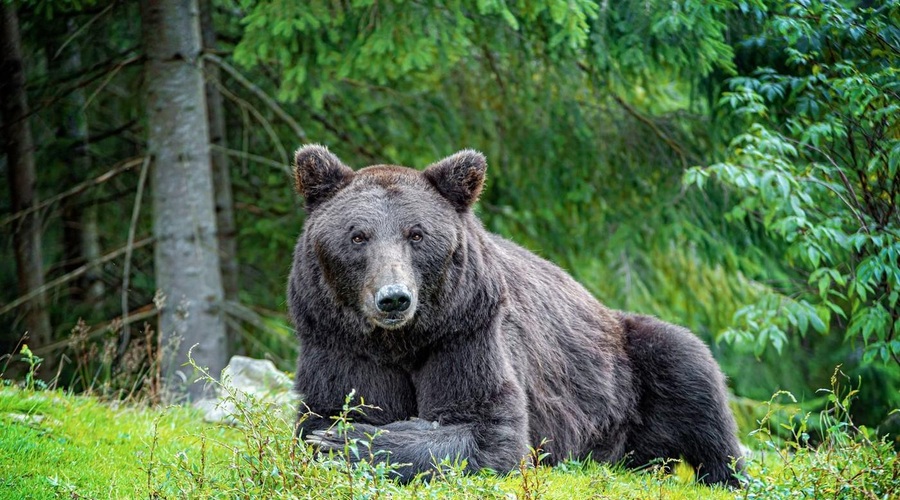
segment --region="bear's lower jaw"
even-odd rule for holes
[[[401,328],[408,323],[411,318],[412,317],[403,316],[399,317],[375,317],[368,319],[372,324],[378,327],[388,330],[396,330]]]

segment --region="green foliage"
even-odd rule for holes
[[[728,29],[724,14],[739,7],[734,2],[717,0],[701,2],[666,2],[662,1],[636,2],[614,2],[604,3],[601,18],[595,27],[596,33],[592,53],[601,69],[616,68],[627,74],[642,74],[648,77],[646,84],[650,89],[656,86],[652,80],[660,68],[687,76],[704,76],[718,69],[730,73],[734,72],[733,49],[725,40]]]
[[[43,20],[51,20],[58,16],[87,9],[93,7],[99,3],[103,3],[99,0],[17,0],[1,0],[5,3],[13,4],[18,3],[31,7],[36,15],[40,16]]]
[[[752,76],[734,77],[720,102],[748,122],[748,130],[732,141],[727,161],[687,172],[684,182],[701,186],[713,176],[740,196],[740,201],[727,215],[732,220],[758,224],[785,242],[790,278],[774,283],[769,294],[738,312],[726,338],[739,343],[755,343],[758,354],[770,345],[780,352],[792,331],[804,337],[810,332],[843,336],[850,346],[864,345],[862,363],[900,361],[900,302],[900,86],[900,2],[890,1],[876,7],[849,6],[836,2],[803,2],[780,5],[767,15],[765,45],[784,46],[788,69],[761,69]]]
[[[720,67],[733,72],[732,47],[725,43],[723,13],[737,7],[730,2],[670,2],[664,1],[599,3],[589,0],[507,2],[503,0],[458,0],[415,3],[400,1],[378,2],[360,1],[343,4],[315,1],[301,6],[293,2],[244,0],[240,4],[246,11],[244,36],[235,50],[235,59],[246,66],[271,62],[282,68],[283,77],[279,97],[290,102],[309,95],[315,108],[321,107],[325,98],[337,95],[343,83],[385,85],[390,83],[394,89],[423,90],[434,87],[457,71],[464,70],[465,58],[490,59],[514,51],[527,51],[560,63],[579,59],[605,72],[648,76],[660,67],[696,74],[707,74]],[[530,70],[538,69],[541,61],[531,61]]]
[[[776,398],[786,397],[795,402],[791,393],[781,392],[773,396],[768,405],[769,409],[753,434],[763,451],[755,453],[748,466],[747,485],[741,497],[756,499],[791,499],[800,494],[814,498],[892,498],[900,488],[900,461],[892,443],[883,437],[879,438],[870,428],[855,425],[849,409],[859,390],[843,386],[847,378],[837,367],[831,379],[831,389],[822,389],[826,400],[825,407],[815,419],[812,414],[799,411],[796,405],[790,404],[786,406],[775,403]],[[821,443],[813,446],[811,437],[814,433],[821,437]],[[788,435],[786,439],[776,437]]]

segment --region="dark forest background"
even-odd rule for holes
[[[323,143],[353,167],[390,162],[419,168],[463,148],[477,148],[489,158],[489,181],[477,210],[488,228],[563,266],[608,306],[646,313],[688,326],[711,345],[739,401],[768,400],[777,389],[789,389],[808,410],[821,408],[837,364],[858,393],[854,413],[858,422],[890,429],[889,411],[900,406],[900,27],[900,2],[583,0],[261,1],[3,1],[0,80],[4,148],[0,167],[9,182],[0,199],[0,362],[8,377],[23,371],[22,346],[43,359],[42,378],[50,385],[122,397],[174,388],[186,348],[200,342],[193,355],[215,372],[235,353],[268,358],[290,371],[298,346],[285,315],[285,285],[293,245],[304,221],[302,202],[293,192],[289,165],[292,151],[305,142]]]

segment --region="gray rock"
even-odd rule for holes
[[[30,414],[14,413],[6,413],[5,416],[15,421],[25,424],[29,425],[33,425],[40,424],[44,419],[44,415]]]
[[[246,412],[241,410],[241,405],[244,409],[274,411],[276,417],[290,421],[294,419],[296,398],[292,390],[292,380],[283,372],[279,371],[271,361],[251,358],[243,356],[233,356],[228,365],[222,372],[221,383],[216,389],[217,397],[198,400],[193,406],[203,412],[205,421],[238,425],[246,418]]]

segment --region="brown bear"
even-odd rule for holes
[[[551,462],[584,458],[640,466],[654,459],[686,459],[701,482],[737,486],[742,464],[735,423],[728,406],[724,378],[708,348],[689,331],[654,318],[609,310],[559,267],[486,230],[471,210],[483,187],[487,162],[481,153],[466,149],[421,170],[379,164],[354,172],[323,146],[309,145],[295,152],[296,188],[305,199],[308,216],[296,247],[288,287],[288,307],[301,344],[295,387],[302,400],[296,433],[319,450],[343,449],[346,438],[369,441],[378,458],[398,465],[402,481],[432,470],[440,459],[465,460],[467,472],[487,468],[502,472],[514,469],[528,452],[542,442]],[[354,428],[341,435],[331,427],[351,391],[374,408],[354,417]]]

